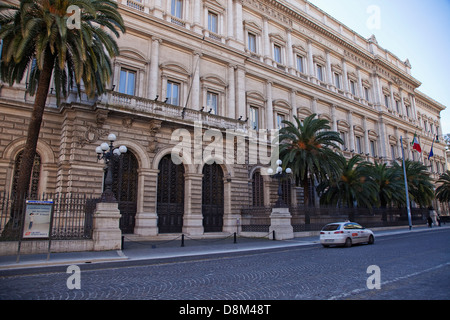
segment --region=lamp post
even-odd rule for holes
[[[103,142],[100,146],[96,147],[97,159],[100,160],[104,160],[105,165],[104,169],[106,173],[105,185],[105,189],[101,197],[101,202],[116,202],[115,196],[112,191],[112,185],[113,181],[112,174],[112,163],[111,161],[114,156],[118,157],[122,154],[127,152],[127,147],[123,145],[119,147],[114,147],[113,144],[116,139],[116,135],[112,133],[108,134],[109,145],[107,142]]]
[[[282,193],[281,180],[287,175],[292,173],[292,171],[290,168],[286,168],[284,172],[281,166],[282,162],[279,158],[276,162],[277,166],[275,175],[272,168],[267,169],[267,173],[278,180],[278,199],[275,205],[275,208],[287,208],[290,206],[283,201],[282,197]]]

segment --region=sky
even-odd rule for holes
[[[418,90],[445,106],[446,110],[441,113],[441,120],[442,134],[450,133],[450,0],[431,0],[427,1],[419,0],[307,0],[358,34],[368,39],[373,33],[380,46],[394,54],[402,61],[409,59],[411,66],[411,75],[422,83]]]

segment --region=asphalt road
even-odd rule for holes
[[[141,261],[84,265],[79,266],[80,273],[72,271],[67,273],[67,267],[30,269],[7,273],[0,272],[0,300],[20,299],[57,300],[133,300],[137,299],[178,300],[247,300],[261,300],[260,304],[241,307],[232,306],[215,309],[215,313],[251,312],[253,306],[254,313],[269,311],[263,308],[271,300],[380,299],[397,300],[408,299],[429,300],[450,299],[450,229],[435,229],[428,231],[386,236],[377,238],[374,245],[359,245],[348,248],[323,248],[317,245],[230,254],[152,261]],[[205,312],[204,317],[208,309],[192,309],[193,312]],[[181,312],[178,307],[173,312]],[[367,285],[379,288],[370,289]]]

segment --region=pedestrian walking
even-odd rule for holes
[[[427,223],[429,228],[432,228],[432,219],[429,214],[427,217]]]
[[[429,214],[432,220],[432,223],[436,226],[438,226],[437,215],[437,213],[431,205],[429,208]]]

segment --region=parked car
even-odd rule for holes
[[[332,223],[325,225],[322,229],[320,233],[320,242],[324,247],[328,247],[331,245],[342,245],[346,247],[349,247],[356,243],[364,243],[373,244],[375,239],[372,231],[363,227],[359,224],[354,222],[350,222],[340,222]]]

